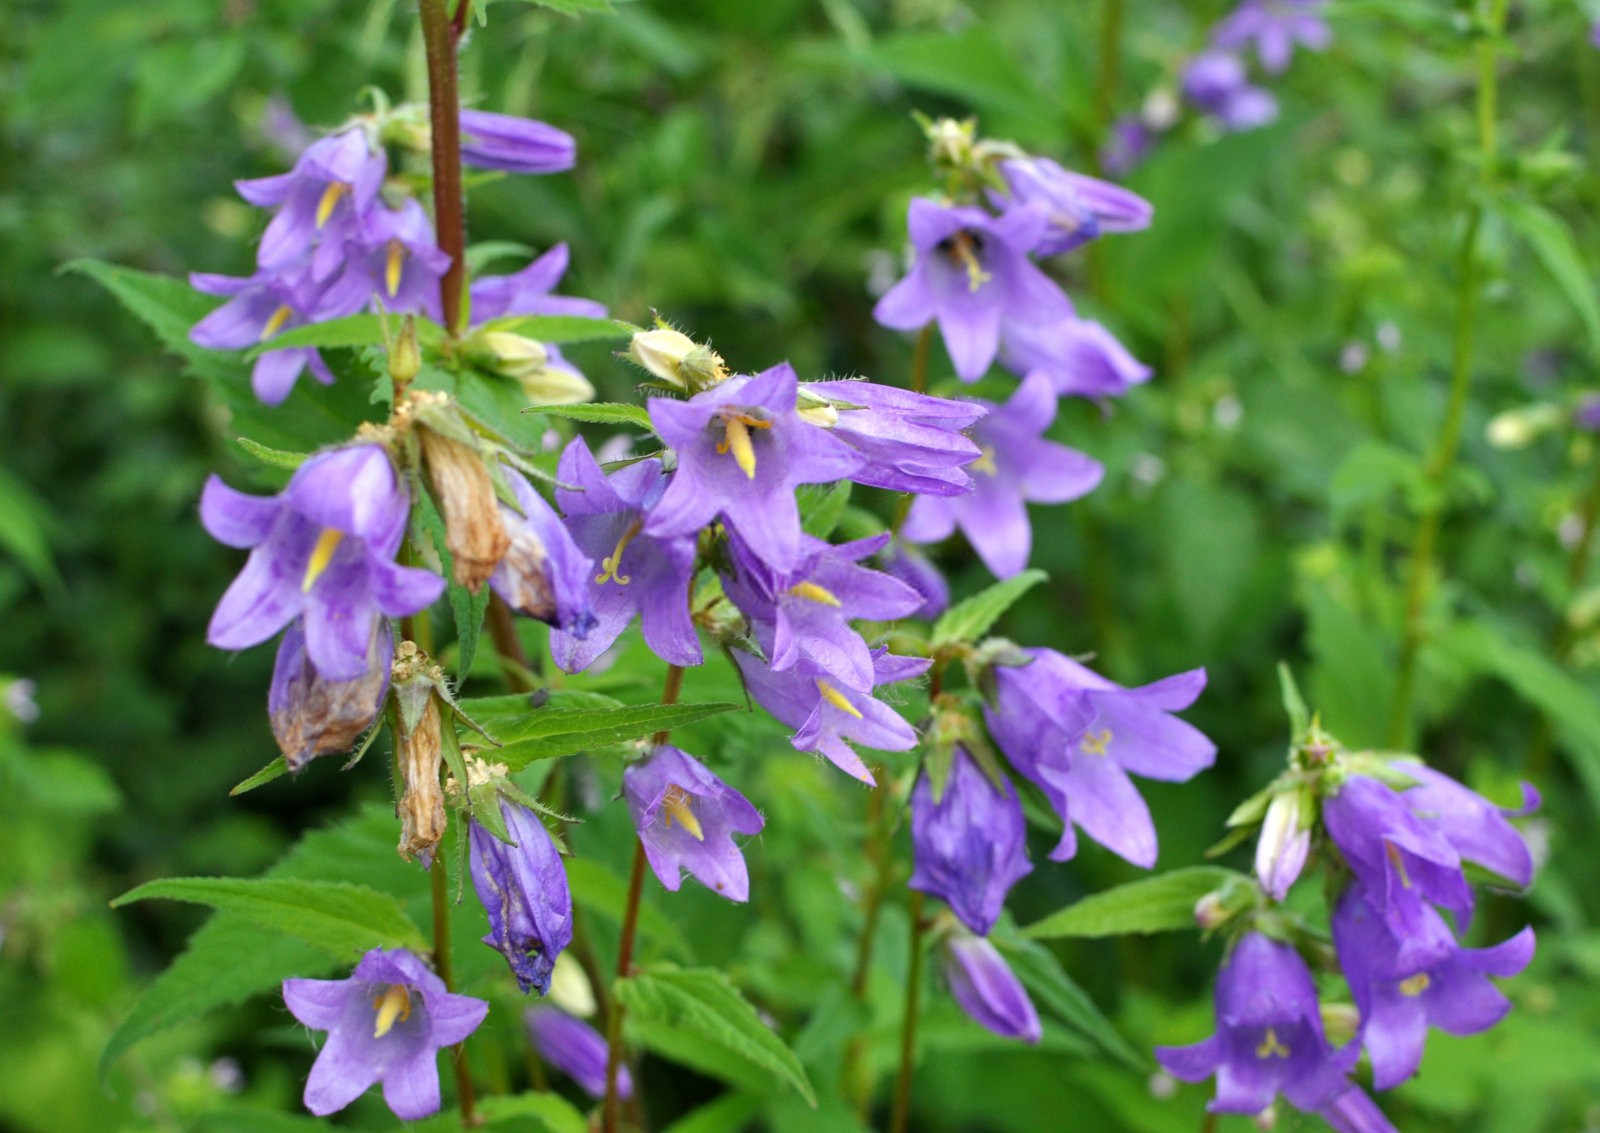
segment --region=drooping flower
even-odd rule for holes
[[[514,845],[502,841],[475,820],[470,825],[470,869],[475,890],[487,914],[491,930],[482,940],[505,957],[523,993],[536,988],[541,995],[547,992],[556,959],[572,938],[572,901],[566,874],[557,848],[538,816],[526,808],[501,798],[500,812]]]
[[[297,773],[316,756],[348,751],[358,737],[371,725],[381,708],[388,690],[394,649],[393,638],[387,619],[379,618],[373,624],[368,668],[357,678],[335,682],[321,677],[306,655],[305,636],[298,620],[290,624],[280,641],[268,697],[268,711],[272,730],[290,773]]]
[[[676,892],[681,884],[681,870],[685,870],[718,894],[740,903],[748,900],[748,871],[734,834],[755,835],[765,827],[763,817],[747,799],[695,759],[675,747],[659,744],[647,759],[629,766],[623,773],[623,793],[650,866],[665,889]]]
[[[943,899],[963,924],[980,936],[987,934],[998,917],[1009,889],[1032,869],[1026,853],[1024,820],[1020,801],[1009,783],[998,789],[963,746],[956,745],[942,797],[935,801],[933,785],[926,772],[919,778],[911,797],[914,871],[907,885]]]
[[[540,121],[504,114],[463,108],[460,113],[461,159],[464,164],[479,168],[525,174],[548,174],[572,169],[576,158],[576,143],[570,134]]]
[[[579,547],[552,507],[518,471],[503,463],[500,468],[517,501],[521,514],[502,502],[500,506],[501,519],[511,544],[490,575],[490,586],[513,610],[545,622],[570,637],[584,639],[598,622],[591,601],[590,579],[595,571],[595,562]]]
[[[1200,110],[1211,115],[1228,130],[1242,132],[1266,125],[1276,118],[1278,112],[1277,101],[1270,93],[1249,83],[1243,63],[1235,55],[1220,51],[1210,51],[1193,58],[1182,73],[1182,89],[1185,97]]]
[[[1195,1083],[1216,1075],[1216,1094],[1207,1107],[1210,1112],[1256,1114],[1267,1108],[1281,1091],[1296,1108],[1312,1113],[1333,1100],[1347,1087],[1345,1077],[1360,1053],[1355,1042],[1336,1051],[1326,1041],[1312,975],[1294,948],[1252,930],[1237,942],[1219,973],[1214,996],[1217,1034],[1197,1044],[1183,1047],[1156,1047],[1155,1054],[1162,1067],[1181,1080]]]
[[[298,1022],[329,1034],[313,1065],[302,1099],[308,1111],[323,1117],[344,1108],[377,1082],[382,1082],[385,1103],[401,1120],[417,1120],[437,1112],[441,1105],[436,1055],[440,1048],[462,1042],[484,1019],[489,1005],[480,999],[448,992],[443,982],[416,955],[404,949],[368,951],[348,978],[342,980],[288,979],[281,985],[284,1002]]]
[[[1092,490],[1102,479],[1104,468],[1089,456],[1041,437],[1055,416],[1057,399],[1047,376],[1037,372],[1026,377],[1003,407],[982,403],[990,410],[970,431],[984,455],[966,468],[975,481],[971,493],[954,497],[917,496],[900,533],[912,543],[931,543],[947,537],[959,526],[989,570],[1001,579],[1018,573],[1026,566],[1031,549],[1031,531],[1026,502],[1061,503],[1076,499]]]
[[[1390,765],[1417,783],[1400,793],[1406,805],[1419,820],[1442,836],[1464,860],[1472,861],[1522,888],[1532,883],[1533,861],[1527,843],[1506,818],[1531,812],[1539,807],[1539,793],[1529,784],[1523,783],[1524,806],[1516,811],[1504,811],[1453,779],[1417,761],[1401,760]]]
[[[1238,49],[1253,41],[1262,67],[1270,74],[1279,74],[1288,67],[1296,42],[1308,50],[1322,51],[1331,43],[1332,33],[1322,15],[1325,0],[1240,0],[1236,8],[1216,26],[1211,40],[1216,47],[1229,50]]]
[[[1190,706],[1205,686],[1205,669],[1195,669],[1135,688],[1123,688],[1054,650],[1032,648],[1030,664],[995,668],[996,699],[984,712],[991,734],[1016,769],[1039,787],[1064,822],[1063,838],[1050,856],[1065,861],[1076,853],[1075,825],[1099,843],[1133,863],[1148,868],[1156,863],[1158,839],[1147,807],[1128,775],[1182,782],[1213,764],[1216,746],[1191,725],[1170,715]]]
[[[608,1048],[605,1038],[592,1027],[557,1007],[541,1004],[528,1009],[524,1017],[530,1040],[541,1058],[568,1076],[591,1098],[598,1100],[605,1097]],[[631,1074],[625,1064],[618,1066],[616,1091],[619,1098],[626,1100],[633,1096]]]
[[[234,182],[243,199],[259,207],[278,209],[263,233],[256,258],[263,269],[280,269],[292,264],[320,240],[335,249],[359,228],[362,218],[373,205],[388,169],[383,149],[370,146],[365,130],[353,128],[316,140],[300,155],[290,173]],[[326,277],[327,270],[319,270],[318,277]]]
[[[973,480],[962,467],[979,458],[981,450],[960,432],[982,417],[986,409],[975,401],[938,398],[868,382],[851,381],[801,383],[801,416],[829,430],[863,456],[863,464],[849,477],[856,482],[889,490],[936,495],[957,495],[969,491]]]
[[[423,569],[399,566],[392,560],[404,536],[410,500],[381,445],[361,444],[316,454],[301,465],[280,495],[264,498],[236,492],[214,476],[208,480],[200,504],[201,521],[211,536],[226,545],[253,549],[243,570],[223,595],[208,626],[207,641],[222,649],[242,649],[265,641],[298,617],[303,618],[306,653],[323,680],[354,680],[367,672],[374,625],[380,615],[402,618],[435,602],[444,588],[443,580]]]
[[[1371,1096],[1358,1086],[1350,1085],[1315,1111],[1338,1133],[1398,1133],[1395,1126],[1388,1120]]]
[[[930,560],[914,547],[896,539],[880,554],[880,565],[884,571],[915,589],[923,599],[923,604],[906,616],[926,620],[936,619],[948,608],[950,600],[949,586],[941,572]]]
[[[864,461],[845,441],[805,421],[796,411],[797,378],[786,362],[753,376],[738,375],[685,401],[653,397],[647,404],[652,424],[664,441],[676,451],[679,465],[646,522],[643,532],[656,538],[694,533],[719,516],[739,533],[751,550],[774,569],[791,570],[801,554],[801,525],[793,489],[803,483],[825,483],[852,476]]]
[[[995,948],[985,939],[956,930],[947,938],[943,947],[943,973],[953,998],[972,1019],[993,1033],[1033,1044],[1042,1038],[1042,1030],[1036,1010],[1022,985]]]
[[[1045,210],[1049,223],[1031,253],[1038,256],[1052,256],[1077,248],[1104,233],[1129,232],[1148,228],[1153,214],[1152,206],[1137,194],[1108,182],[1067,170],[1049,158],[1033,156],[1002,161],[998,166],[1010,195],[995,194],[1001,206],[1009,201],[1024,205],[1038,205]]]
[[[1053,324],[1010,327],[1002,345],[1002,360],[1007,367],[1023,375],[1043,372],[1057,396],[1078,396],[1088,398],[1118,397],[1150,378],[1151,368],[1137,360],[1101,323],[1074,316]]]
[[[1017,324],[1049,324],[1072,314],[1070,303],[1057,285],[1028,259],[1028,252],[1040,242],[1051,221],[1043,208],[1017,206],[998,217],[971,206],[943,206],[925,197],[912,200],[908,215],[908,233],[918,256],[910,272],[878,301],[873,316],[880,324],[898,330],[917,330],[936,319],[957,374],[965,381],[976,381],[987,370],[996,355],[1003,330]]]

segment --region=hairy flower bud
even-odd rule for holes
[[[568,365],[550,365],[515,376],[530,404],[539,405],[559,405],[578,404],[593,400],[595,393],[594,387],[583,375]]]
[[[431,866],[433,854],[446,829],[446,815],[440,781],[442,754],[441,720],[436,699],[430,692],[415,726],[408,731],[402,726],[397,742],[399,770],[403,791],[398,807],[402,830],[398,849],[402,856],[419,860],[426,867]]]
[[[476,594],[511,546],[490,476],[481,455],[466,444],[424,427],[418,431],[431,482],[446,524],[447,541],[453,560],[455,581]]]
[[[290,624],[279,645],[267,706],[272,730],[290,772],[296,773],[317,756],[347,751],[378,715],[388,689],[394,644],[388,622],[380,618],[374,622],[368,654],[370,662],[367,672],[352,680],[328,680],[320,676],[306,654],[304,632],[300,620]]]
[[[413,317],[408,315],[405,320],[401,331],[390,352],[388,366],[391,379],[399,386],[405,386],[415,379],[421,368],[421,357]]]
[[[1255,859],[1255,871],[1263,888],[1275,900],[1282,901],[1303,869],[1309,851],[1311,839],[1311,823],[1302,817],[1304,791],[1299,788],[1274,795],[1267,809],[1258,840]]]
[[[522,335],[507,331],[484,330],[473,336],[468,351],[499,373],[515,378],[544,369],[549,361],[549,352],[542,343]]]
[[[698,391],[719,383],[729,375],[722,357],[708,346],[701,345],[677,330],[663,326],[635,334],[630,342],[626,357],[662,380],[678,387]]]

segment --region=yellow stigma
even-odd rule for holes
[[[405,253],[405,247],[400,241],[391,239],[388,244],[385,273],[385,282],[388,294],[391,298],[395,296],[400,285]]]
[[[630,584],[631,576],[620,574],[620,564],[623,553],[626,547],[642,528],[642,520],[635,520],[622,534],[610,555],[603,558],[601,562],[602,570],[595,578],[596,583],[602,584],[608,581],[615,581],[620,587]]]
[[[1418,996],[1429,988],[1431,981],[1429,975],[1422,971],[1400,982],[1398,986],[1403,995],[1410,997]]]
[[[1098,731],[1086,733],[1080,741],[1080,750],[1087,754],[1104,756],[1114,735],[1110,729],[1102,729]]]
[[[319,200],[315,217],[315,224],[317,229],[321,229],[327,222],[332,212],[346,191],[350,188],[348,184],[336,181],[328,183]]]
[[[862,718],[862,713],[837,689],[824,679],[818,678],[814,681],[818,691],[829,703],[853,717],[858,719]]]
[[[985,445],[981,448],[979,457],[968,464],[967,468],[972,471],[984,473],[990,475],[997,475],[997,467],[995,463],[995,451],[993,447]]]
[[[743,417],[731,417],[725,420],[725,440],[718,447],[719,454],[731,451],[736,462],[748,479],[754,479],[756,467],[756,458],[746,421]]]
[[[670,826],[675,819],[696,841],[705,841],[702,828],[690,805],[690,796],[680,787],[673,785],[668,787],[661,804],[666,824]]]
[[[807,581],[803,581],[791,587],[789,593],[808,600],[833,607],[841,607],[842,603],[838,597],[827,589],[817,584]]]
[[[965,232],[959,232],[951,240],[950,253],[955,260],[964,266],[968,277],[969,291],[974,292],[979,290],[983,284],[993,277],[983,269],[977,257],[975,243],[971,235]]]
[[[344,535],[342,531],[332,528],[324,528],[312,550],[308,560],[302,582],[302,593],[307,592],[328,566]]]
[[[260,341],[264,341],[275,335],[294,313],[288,305],[280,305],[273,313],[263,328],[260,334]]]
[[[1272,1027],[1266,1029],[1265,1036],[1262,1041],[1255,1049],[1256,1056],[1263,1059],[1271,1057],[1289,1057],[1290,1049],[1279,1041]]]
[[[410,1012],[409,992],[405,986],[393,983],[382,993],[374,998],[373,1004],[376,1009],[374,1038],[381,1038],[391,1030],[395,1022],[408,1019]]]

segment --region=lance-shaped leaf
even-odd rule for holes
[[[1236,871],[1220,867],[1194,866],[1144,878],[1089,896],[1026,927],[1024,936],[1036,939],[1064,937],[1100,937],[1137,933],[1142,934],[1195,927],[1194,906],[1200,898],[1236,877],[1248,885],[1249,879]]]
[[[951,607],[935,622],[931,644],[934,649],[950,644],[976,641],[1028,590],[1048,577],[1044,571],[1030,569],[996,583]]]

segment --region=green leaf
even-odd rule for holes
[[[147,325],[168,348],[187,358],[202,358],[213,354],[191,342],[188,337],[190,328],[217,305],[215,299],[195,291],[183,280],[90,259],[78,259],[65,264],[61,270],[87,275],[109,291],[127,309]]]
[[[541,342],[560,344],[585,341],[630,338],[642,329],[621,320],[564,315],[526,316],[495,319],[484,324],[485,329],[515,333]]]
[[[1121,1035],[1088,995],[1064,970],[1056,956],[1043,945],[1021,936],[1011,924],[1002,921],[991,931],[990,940],[1003,954],[1015,974],[1049,1012],[1071,1029],[1091,1041],[1107,1054],[1132,1069],[1141,1071],[1148,1068],[1148,1060]]]
[[[1301,695],[1292,672],[1287,662],[1279,661],[1277,668],[1282,704],[1291,724],[1291,735],[1297,739],[1305,734],[1310,725],[1310,713]]]
[[[594,858],[568,857],[564,862],[573,901],[619,926],[623,923],[626,904],[627,882]],[[637,930],[643,938],[654,941],[667,952],[680,958],[693,957],[687,940],[677,925],[650,902],[641,902],[638,906]]]
[[[421,934],[393,897],[364,886],[345,883],[252,878],[194,877],[160,879],[141,885],[110,902],[113,908],[148,898],[163,898],[201,904],[244,916],[266,929],[302,940],[340,959],[355,960],[372,948],[404,947],[422,951],[426,946]]]
[[[582,1114],[565,1099],[553,1092],[534,1092],[517,1095],[494,1095],[480,1099],[476,1107],[477,1128],[494,1128],[507,1125],[518,1130],[527,1130],[529,1118],[538,1123],[537,1127],[552,1133],[587,1133],[589,1127]],[[403,1127],[410,1133],[460,1133],[464,1127],[459,1110],[451,1109],[417,1123],[408,1123]]]
[[[805,485],[798,488],[797,499],[804,532],[820,539],[827,539],[838,525],[850,500],[852,485],[849,480],[842,480],[828,485]]]
[[[285,331],[251,348],[246,355],[252,359],[270,351],[294,347],[358,347],[383,344],[385,340],[383,329],[383,319],[375,314],[357,314],[296,327]],[[391,325],[395,332],[399,331],[400,319],[393,319]],[[419,323],[419,337],[429,337],[420,334],[421,327]]]
[[[27,484],[4,469],[0,469],[0,547],[10,552],[39,583],[58,584],[59,580],[45,534],[46,508]]]
[[[1047,577],[1046,573],[1037,569],[1030,569],[994,584],[948,609],[934,625],[931,644],[935,649],[943,645],[974,640],[980,637],[1027,591]]]
[[[886,37],[858,55],[861,61],[891,74],[909,86],[951,95],[970,104],[1036,119],[1051,103],[1027,77],[1031,71],[1018,63],[988,24],[977,22],[960,32],[906,32]]]
[[[284,757],[280,754],[259,770],[234,786],[229,792],[230,797],[240,795],[277,779],[287,773],[287,765]]]
[[[1028,938],[1095,937],[1150,933],[1195,927],[1194,906],[1201,897],[1242,874],[1220,867],[1198,866],[1185,868],[1127,883],[1085,898],[1028,926],[1022,934]]]
[[[582,404],[551,406],[538,406],[526,411],[551,416],[555,416],[588,423],[624,426],[649,431],[653,431],[647,411],[639,406],[621,403],[586,403]]]
[[[754,1120],[764,1107],[762,1098],[731,1091],[679,1118],[664,1129],[661,1133],[741,1133],[755,1126]]]
[[[787,1082],[814,1107],[817,1098],[802,1064],[785,1043],[767,1025],[722,972],[711,968],[680,969],[669,965],[661,965],[615,982],[614,993],[627,1012],[625,1019],[629,1031],[646,1046],[715,1074],[728,1071],[736,1081],[746,1080],[751,1067]]]
[[[1600,299],[1597,295],[1589,266],[1580,252],[1566,223],[1554,213],[1528,200],[1509,197],[1497,202],[1497,210],[1527,241],[1576,310],[1586,329],[1592,350],[1600,353]]]
[[[288,451],[269,447],[247,437],[241,436],[236,438],[236,444],[245,451],[269,466],[292,470],[296,469],[309,457],[309,453]]]
[[[557,757],[640,739],[658,731],[667,730],[744,707],[734,702],[711,702],[596,708],[546,708],[533,711],[521,721],[491,729],[504,746],[485,755],[516,770],[536,760]]]

